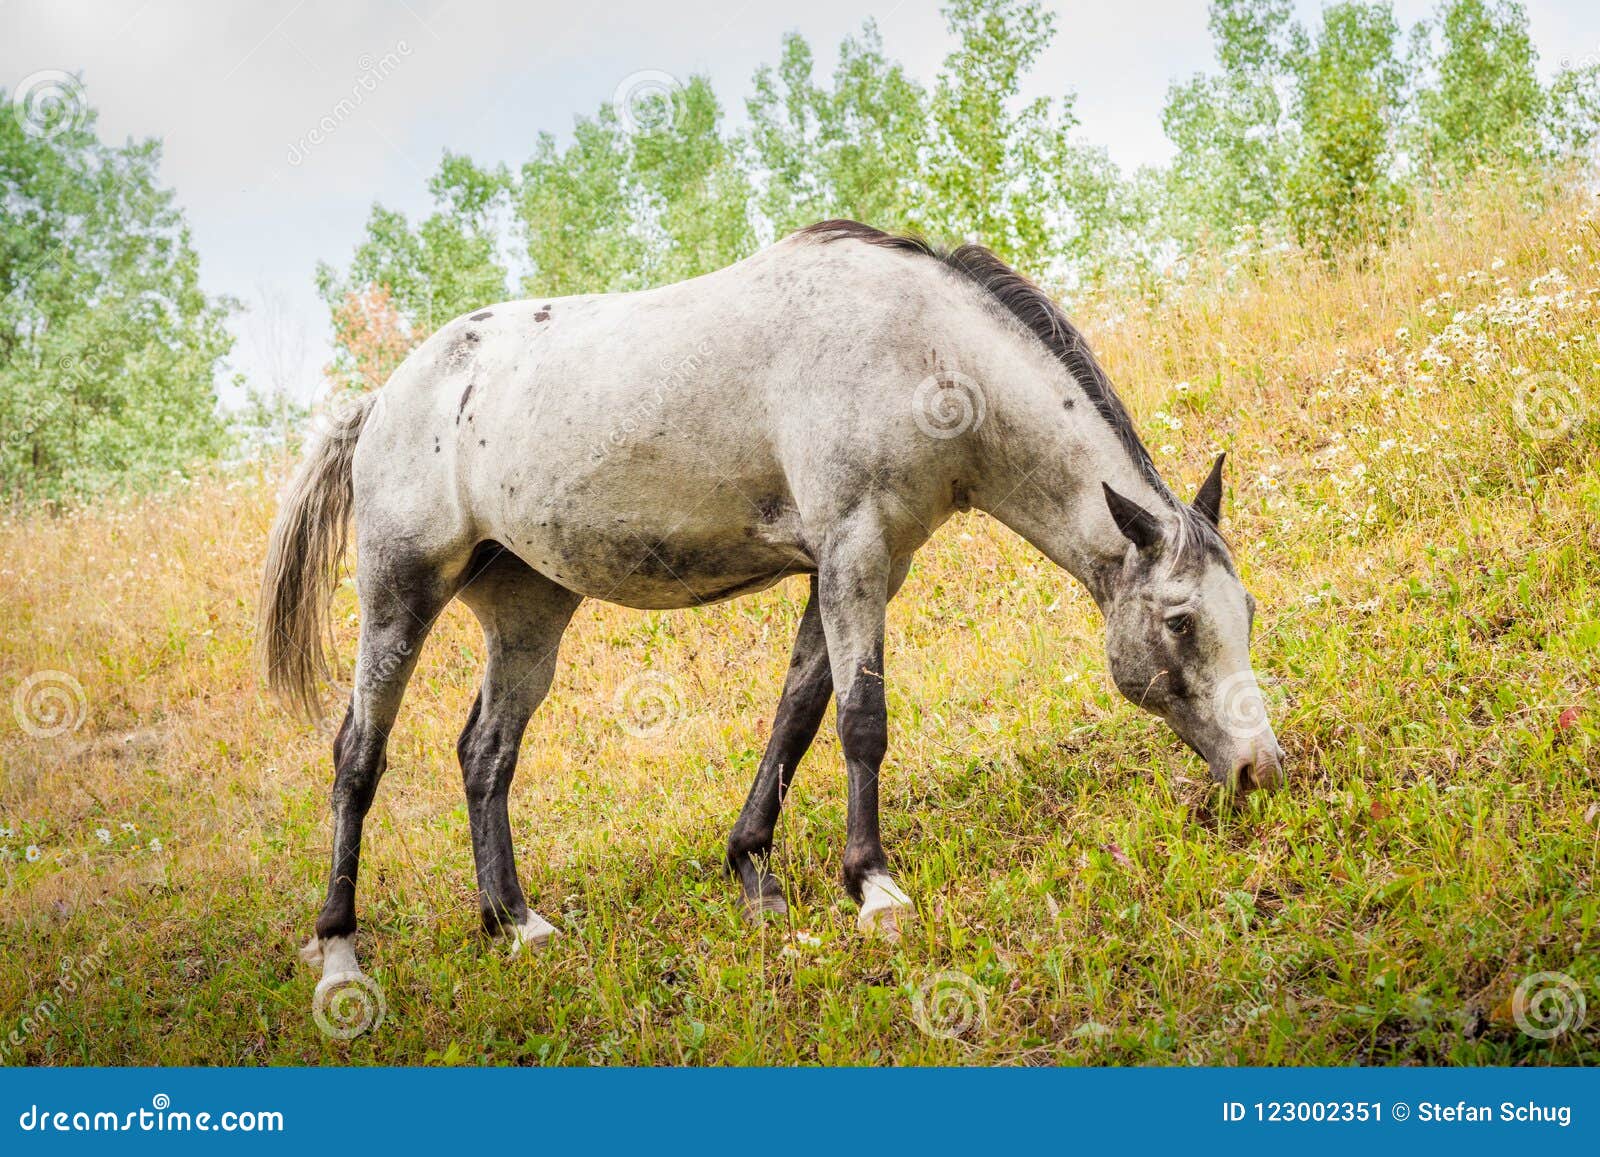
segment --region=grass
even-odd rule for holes
[[[250,666],[254,586],[282,465],[200,480],[164,496],[0,517],[0,837],[1,1029],[8,1063],[96,1063],[1592,1063],[1600,1059],[1598,654],[1600,650],[1600,240],[1591,196],[1503,185],[1454,199],[1389,249],[1334,268],[1293,254],[1248,253],[1196,269],[1158,301],[1097,300],[1078,310],[1173,485],[1190,493],[1219,446],[1234,462],[1226,525],[1262,610],[1256,653],[1291,762],[1291,788],[1232,813],[1218,807],[1196,759],[1110,688],[1091,601],[1030,548],[979,515],[957,517],[924,552],[890,614],[891,748],[884,775],[885,845],[919,916],[898,947],[859,937],[838,881],[844,830],[843,767],[829,716],[785,813],[775,861],[794,892],[788,922],[746,927],[721,852],[766,738],[805,584],[701,611],[647,614],[589,603],[574,620],[555,687],[526,738],[511,810],[525,885],[564,935],[546,955],[516,959],[478,934],[467,819],[453,747],[480,675],[482,639],[459,605],[432,635],[391,743],[391,764],[368,827],[361,892],[363,962],[387,999],[382,1025],[350,1042],[324,1037],[311,1018],[314,976],[293,958],[320,905],[329,840],[327,736],[294,724],[260,693]],[[1517,985],[1534,972],[1559,972],[1588,997],[1589,1017],[1549,1041],[1519,1031]],[[678,706],[665,733],[641,739],[622,727],[615,697],[643,669],[658,672]],[[67,731],[39,736],[48,715],[49,680],[66,689]],[[355,602],[348,584],[337,597],[345,661],[353,654]],[[1553,390],[1585,407],[1569,422],[1549,434]]]

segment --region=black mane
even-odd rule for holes
[[[1075,380],[1155,490],[1183,511],[1183,504],[1172,499],[1126,409],[1083,336],[1045,292],[982,245],[968,243],[949,250],[938,248],[920,237],[891,234],[851,219],[834,219],[810,225],[795,234],[824,243],[846,239],[930,257],[983,289],[1047,347]]]

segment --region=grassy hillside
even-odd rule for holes
[[[311,1018],[314,976],[294,959],[321,901],[330,833],[328,737],[295,724],[259,693],[250,665],[253,596],[278,476],[216,478],[162,498],[0,519],[0,871],[0,1007],[14,1062],[1348,1063],[1600,1061],[1600,702],[1600,241],[1593,197],[1520,188],[1453,197],[1400,245],[1337,269],[1287,253],[1218,261],[1156,306],[1106,300],[1079,311],[1170,482],[1190,494],[1219,446],[1233,462],[1226,526],[1262,611],[1256,654],[1290,759],[1290,789],[1230,815],[1216,807],[1197,759],[1110,688],[1093,603],[1033,550],[979,515],[956,518],[925,551],[890,615],[891,748],[884,775],[885,846],[920,919],[898,947],[858,937],[838,880],[844,829],[843,767],[829,716],[783,818],[776,859],[794,894],[788,922],[747,928],[721,852],[767,734],[805,584],[703,611],[647,614],[591,604],[579,610],[553,691],[526,738],[511,811],[529,897],[565,934],[547,954],[517,959],[479,936],[468,826],[453,745],[480,676],[481,638],[458,605],[431,638],[395,733],[362,864],[363,963],[386,995],[384,1023],[353,1042],[325,1038]],[[1547,1042],[1518,1031],[1518,982],[1538,971],[1563,972],[1589,999],[1588,1021]],[[643,671],[669,703],[659,731],[628,720]],[[348,582],[338,597],[346,663],[353,653],[356,606]]]

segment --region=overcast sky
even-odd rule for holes
[[[208,290],[235,295],[252,308],[233,323],[240,340],[230,364],[259,380],[285,376],[307,397],[328,354],[327,322],[311,282],[316,261],[346,262],[374,200],[414,215],[428,206],[425,184],[446,147],[485,162],[521,162],[541,129],[566,135],[576,114],[592,114],[628,78],[647,71],[678,77],[708,74],[734,125],[740,123],[752,73],[762,62],[775,62],[783,33],[797,30],[813,44],[822,74],[831,73],[837,43],[875,16],[889,55],[927,82],[950,47],[937,4],[925,0],[741,0],[673,3],[422,0],[325,4],[310,0],[91,3],[68,0],[0,0],[0,85],[12,92],[30,75],[52,69],[81,73],[104,140],[157,136],[165,142],[163,177],[187,212]],[[1081,133],[1127,167],[1168,159],[1158,117],[1168,84],[1211,65],[1205,6],[1200,0],[1062,0],[1053,48],[1030,80],[1032,93],[1077,92]],[[1600,5],[1591,0],[1527,0],[1544,73],[1561,61],[1600,57]],[[322,142],[310,143],[309,134],[372,71],[387,72]],[[1396,0],[1403,27],[1428,13],[1432,3]],[[1315,22],[1319,0],[1296,0],[1303,20]]]

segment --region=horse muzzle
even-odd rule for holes
[[[1285,781],[1283,766],[1284,752],[1274,737],[1269,735],[1235,757],[1225,781],[1231,789],[1241,794],[1256,790],[1272,791],[1282,786]]]

